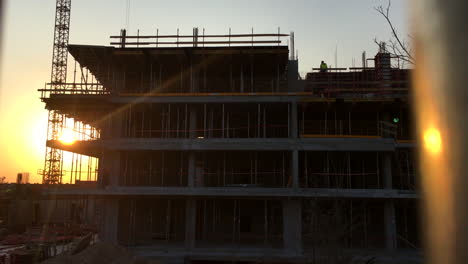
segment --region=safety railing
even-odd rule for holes
[[[110,94],[110,91],[106,90],[104,86],[98,83],[64,83],[58,84],[46,83],[43,89],[37,89],[41,94],[40,98],[42,99],[46,98],[50,98],[51,95],[69,94],[84,95],[105,95]]]
[[[113,40],[119,40],[110,42],[111,45],[116,45],[122,48],[131,47],[165,47],[170,46],[174,47],[185,46],[201,47],[214,45],[218,46],[223,45],[229,46],[233,45],[281,45],[283,37],[288,37],[291,35],[280,33],[279,27],[277,33],[255,34],[254,35],[253,28],[251,34],[232,34],[230,29],[228,34],[205,34],[205,29],[200,33],[198,28],[194,28],[192,35],[179,34],[179,29],[176,34],[168,35],[159,35],[159,30],[156,30],[156,35],[140,35],[139,29],[136,35],[127,35],[126,30],[122,30],[119,36],[109,36]]]

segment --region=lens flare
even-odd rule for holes
[[[441,152],[442,144],[441,136],[439,130],[432,128],[425,130],[424,137],[424,142],[426,151],[433,154],[437,154]]]
[[[75,134],[73,130],[68,129],[64,128],[59,139],[59,141],[66,145],[70,145],[74,143],[76,141],[75,136]]]

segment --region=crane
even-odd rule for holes
[[[71,10],[71,0],[56,0],[56,6],[53,49],[51,76],[51,85],[52,93],[64,93],[66,86],[68,50],[67,48],[69,41],[70,20]],[[63,155],[63,151],[58,149],[46,146],[46,150],[44,168],[42,172],[42,180],[43,184],[62,184]],[[49,110],[48,117],[47,140],[58,140],[62,131],[65,117],[58,110]]]

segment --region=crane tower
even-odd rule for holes
[[[71,6],[71,0],[56,0],[56,8],[54,32],[53,53],[52,59],[51,84],[52,93],[63,93],[66,87],[68,48],[69,37]],[[63,159],[61,150],[49,147],[46,147],[46,151],[44,168],[42,172],[43,180],[43,184],[60,184],[62,181],[62,163]],[[64,115],[55,110],[49,110],[48,117],[47,140],[58,140],[62,131],[64,123]]]

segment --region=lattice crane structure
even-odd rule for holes
[[[56,10],[53,49],[51,79],[51,85],[52,93],[63,93],[66,87],[68,50],[70,23],[71,7],[71,0],[56,0]],[[42,172],[43,180],[44,184],[62,184],[63,156],[63,151],[56,148],[46,147],[45,161],[44,168]],[[55,110],[49,110],[48,117],[47,140],[59,140],[64,124],[64,115]]]

